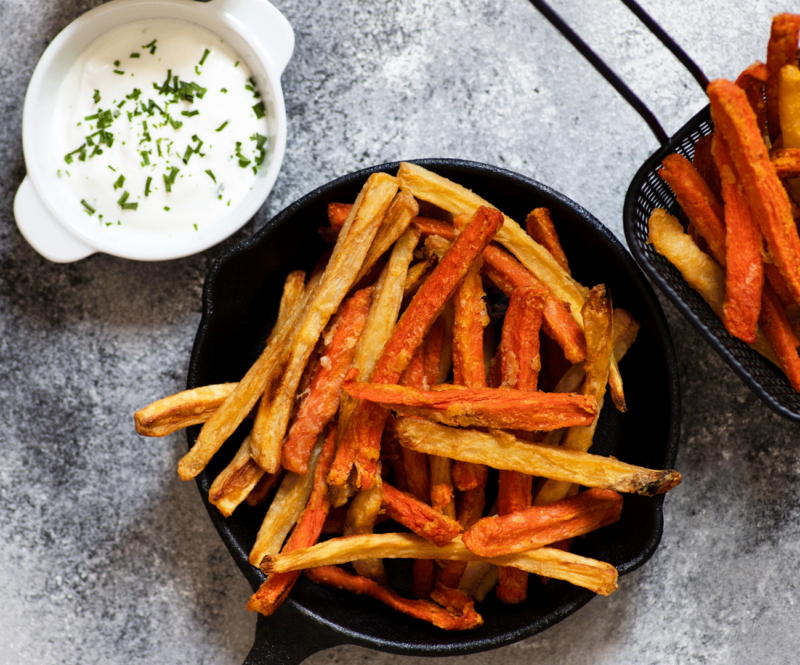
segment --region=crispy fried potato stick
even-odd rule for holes
[[[410,267],[407,274],[403,295],[404,300],[412,297],[438,263],[439,258],[437,254],[431,254],[430,256]]]
[[[716,262],[700,250],[691,238],[684,231],[678,220],[661,209],[654,209],[649,222],[649,239],[658,253],[662,255],[679,270],[686,281],[706,302],[721,319],[725,292],[725,274]],[[775,364],[780,364],[764,334],[763,330],[759,328],[756,334],[756,341],[752,348]]]
[[[284,473],[280,472],[277,474],[264,474],[256,485],[246,497],[246,501],[247,505],[254,507],[265,501],[272,491],[279,485],[283,478]]]
[[[462,535],[462,541],[469,550],[483,557],[492,557],[512,553],[527,551],[581,535],[618,521],[621,514],[623,497],[615,491],[592,489],[544,506],[535,506],[508,514],[483,518]]]
[[[383,499],[383,485],[380,473],[377,473],[375,482],[371,488],[357,493],[353,499],[347,511],[343,534],[345,536],[371,534],[377,519],[380,513]],[[387,586],[389,581],[388,575],[380,558],[371,557],[352,562],[358,574],[373,580],[383,586]]]
[[[305,398],[301,404],[282,449],[282,464],[287,470],[300,474],[306,473],[308,457],[317,438],[339,409],[342,380],[352,361],[357,343],[370,310],[372,287],[357,292],[347,300],[333,318],[328,332],[324,339],[325,344],[320,353],[320,359]]]
[[[725,266],[725,251],[726,233],[723,221],[724,215],[722,206],[693,165],[684,157],[678,154],[671,154],[664,159],[659,174],[670,187],[675,195],[680,206],[696,229],[708,244],[714,258],[720,265]]]
[[[249,554],[249,563],[257,567],[263,557],[280,551],[289,532],[300,517],[308,501],[314,486],[314,474],[324,443],[324,437],[320,436],[310,456],[308,473],[301,475],[287,472],[271,503],[258,532],[254,545]]]
[[[334,454],[335,440],[335,427],[331,426],[314,472],[313,489],[307,504],[289,540],[281,551],[289,552],[298,549],[313,546],[318,540],[330,508],[329,493],[325,478]],[[270,574],[247,604],[247,610],[256,611],[266,616],[273,614],[290,592],[299,576],[299,572]]]
[[[767,61],[768,79],[766,83],[766,97],[767,125],[770,141],[774,142],[780,134],[781,126],[779,103],[779,74],[782,67],[795,62],[800,30],[800,16],[787,13],[777,15],[773,18],[770,37],[767,48]]]
[[[482,625],[483,619],[474,609],[474,603],[470,602],[465,604],[461,612],[456,612],[450,609],[444,608],[433,602],[425,600],[409,600],[363,577],[353,575],[337,567],[326,566],[305,571],[307,577],[317,583],[370,596],[397,610],[446,630],[468,630]]]
[[[264,471],[251,459],[249,446],[250,440],[249,434],[244,440],[235,456],[228,465],[216,478],[209,489],[209,502],[216,506],[225,517],[229,517],[235,509],[250,493],[256,486],[264,475]]]
[[[708,90],[712,116],[717,130],[725,140],[736,172],[740,180],[753,217],[757,222],[765,239],[774,263],[779,269],[796,302],[800,305],[800,238],[794,221],[788,196],[770,163],[766,148],[757,128],[755,117],[742,90],[728,81],[719,79],[709,83]]]
[[[762,243],[761,232],[752,217],[738,176],[734,169],[727,146],[722,138],[717,135],[712,142],[712,151],[721,176],[721,186],[725,204],[724,213],[726,232],[726,293],[723,305],[723,323],[728,332],[749,344],[754,343],[761,304],[761,294],[764,281],[764,273],[761,253]]]
[[[458,590],[479,602],[482,602],[490,590],[496,586],[498,582],[498,568],[490,563],[479,561],[469,561],[459,582]],[[516,569],[506,569],[509,570],[518,570]]]
[[[462,529],[468,529],[480,519],[485,507],[485,488],[486,482],[484,479],[481,484],[460,494],[458,506],[458,522]],[[457,588],[467,566],[467,561],[456,561],[450,560],[440,571],[436,582],[450,588]]]
[[[598,488],[650,496],[668,491],[680,483],[681,475],[673,470],[652,470],[628,464],[615,459],[551,446],[520,441],[509,434],[495,430],[488,433],[471,430],[457,429],[412,418],[398,418],[395,428],[400,444],[413,449],[489,465],[493,468],[518,471],[528,474]]]
[[[780,120],[783,148],[788,149],[800,149],[800,69],[796,64],[792,63],[782,67],[779,73],[779,98]]]
[[[351,382],[346,378],[342,388],[353,397],[405,413],[425,417],[445,424],[531,431],[544,431],[576,425],[590,425],[597,413],[596,399],[590,396],[572,395],[537,392],[526,392],[504,388],[488,388],[474,389],[453,385],[441,385],[430,391],[419,390],[399,385]]]
[[[365,258],[361,269],[354,283],[358,283],[380,259],[404,233],[419,210],[416,200],[408,192],[402,191],[397,193],[388,209]]]
[[[566,255],[562,247],[548,208],[541,207],[533,210],[526,219],[526,231],[535,241],[547,249],[556,261],[567,273],[571,275],[571,273]]]
[[[134,414],[136,430],[140,435],[152,437],[162,437],[189,426],[206,422],[226,400],[236,387],[237,383],[220,384],[205,386],[181,392],[161,399],[141,409]]]
[[[459,523],[438,512],[431,507],[419,501],[409,494],[398,490],[390,485],[383,483],[383,506],[388,516],[423,537],[440,546],[449,542],[460,533],[462,529]]]
[[[511,251],[551,292],[557,300],[570,304],[572,314],[580,327],[580,309],[585,298],[586,289],[566,273],[547,250],[529,237],[518,223],[504,215],[504,225],[497,235],[497,241]],[[431,203],[455,215],[464,214],[472,214],[481,206],[491,207],[491,205],[469,190],[420,166],[408,163],[401,163],[397,176],[403,188],[407,189],[417,198]]]
[[[617,570],[609,564],[547,547],[488,559],[477,556],[466,548],[459,537],[441,548],[416,535],[405,533],[391,533],[332,539],[303,550],[267,557],[261,565],[264,572],[285,572],[323,566],[341,564],[367,557],[394,558],[429,558],[433,559],[477,561],[503,566],[512,566],[528,572],[566,581],[607,596],[617,588]]]
[[[756,115],[759,129],[762,134],[765,134],[767,121],[766,114],[766,105],[764,99],[764,88],[769,76],[767,66],[760,61],[756,61],[744,70],[735,81],[736,85],[743,89],[746,94],[751,107]],[[705,179],[707,175],[698,168]]]
[[[473,262],[481,253],[503,223],[502,215],[496,210],[480,208],[427,280],[420,288],[403,314],[385,345],[370,380],[376,383],[397,383],[416,349],[423,341],[426,333],[438,316]],[[380,451],[380,438],[388,412],[376,405],[361,402],[354,411],[339,447],[328,480],[329,484],[340,487],[346,483],[354,463],[357,471],[356,485],[365,489],[371,485]]]
[[[304,271],[298,270],[290,272],[285,281],[283,290],[279,306],[278,316],[274,327],[274,331],[280,330],[288,321],[294,312],[296,312],[302,305],[303,297],[306,291],[305,282],[306,275]]]

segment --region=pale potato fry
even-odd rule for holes
[[[582,327],[580,312],[587,290],[575,280],[560,266],[547,249],[537,243],[512,219],[504,215],[504,224],[496,236],[496,241],[503,245],[513,253],[560,301],[568,303],[578,325]],[[480,206],[495,207],[464,187],[414,164],[401,163],[397,176],[401,187],[410,191],[415,197],[433,204],[455,215],[464,214],[472,215]]]
[[[325,439],[324,432],[318,439],[310,456],[307,473],[302,475],[287,473],[270,505],[257,535],[256,541],[249,555],[251,565],[258,566],[265,555],[278,553],[292,528],[296,524],[307,504],[314,485],[314,474]]]
[[[362,266],[354,283],[356,283],[365,276],[383,254],[388,251],[406,230],[414,217],[418,214],[419,210],[418,204],[412,195],[404,191],[397,193],[387,211],[365,258]]]
[[[446,456],[474,463],[486,464],[494,468],[521,472],[525,474],[626,493],[634,493],[650,496],[668,491],[680,483],[681,475],[673,470],[652,470],[628,464],[612,458],[522,441],[502,431],[493,430],[488,433],[444,426],[413,418],[397,418],[395,429],[400,444],[418,451]]]
[[[231,461],[216,478],[209,489],[209,502],[216,506],[221,513],[226,517],[230,516],[237,506],[244,501],[265,473],[252,459],[250,455],[250,436],[248,435]]]
[[[459,582],[458,590],[479,602],[483,601],[489,591],[497,585],[498,581],[498,571],[497,566],[487,562],[481,561],[469,561]]]
[[[409,299],[417,290],[433,269],[437,265],[439,258],[438,254],[432,253],[428,257],[421,261],[410,267],[407,273],[403,296],[404,300]]]
[[[800,149],[800,68],[795,64],[787,64],[780,69],[778,84],[778,99],[779,115],[783,149]],[[792,178],[785,183],[788,191],[795,203],[800,202],[800,178]]]
[[[141,409],[134,414],[136,431],[143,436],[156,437],[166,436],[178,430],[192,425],[205,423],[217,410],[237,387],[238,383],[227,383],[223,384],[210,385],[180,392],[157,401]]]
[[[546,547],[520,553],[488,558],[480,557],[467,550],[459,536],[441,548],[415,534],[394,533],[390,534],[372,534],[332,539],[308,548],[299,549],[289,553],[269,556],[262,562],[262,571],[266,573],[286,572],[327,565],[337,565],[368,557],[428,559],[484,562],[497,566],[510,566],[548,577],[565,580],[603,595],[608,595],[617,588],[617,570],[609,564],[555,549]]]
[[[254,424],[251,445],[251,455],[266,472],[275,473],[279,469],[282,442],[287,429],[296,390],[307,361],[327,323],[355,282],[370,246],[397,190],[397,179],[386,174],[376,172],[368,178],[341,232],[318,286],[307,302],[275,369],[267,378],[264,392]]]
[[[345,521],[344,536],[371,534],[381,509],[383,490],[380,468],[376,476],[376,481],[370,489],[357,493],[349,507]],[[388,585],[388,575],[381,558],[369,557],[352,562],[357,573],[375,581],[384,586]]]
[[[679,221],[664,210],[655,208],[649,220],[649,239],[658,253],[662,255],[676,267],[690,286],[701,296],[716,314],[721,318],[725,294],[725,275],[719,265],[709,256],[700,250],[692,238],[685,233]],[[759,326],[756,332],[756,341],[751,347],[776,365],[781,366]]]
[[[414,227],[409,227],[397,241],[388,261],[375,285],[369,314],[357,346],[352,364],[359,372],[359,377],[365,380],[370,376],[384,345],[397,321],[403,298],[403,291],[409,266],[420,237],[419,231]],[[337,444],[341,439],[357,401],[343,392],[340,404],[337,435]],[[338,503],[335,495],[333,504],[336,508],[344,503]]]
[[[305,291],[305,272],[298,270],[290,273],[286,278],[279,306],[279,310],[274,330],[280,330],[288,321],[292,315],[301,305]]]

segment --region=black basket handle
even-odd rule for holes
[[[653,113],[642,101],[608,66],[563,20],[544,0],[529,0],[545,17],[586,59],[644,119],[661,145],[667,144],[669,137]],[[675,56],[693,76],[705,93],[709,80],[699,67],[645,11],[633,0],[621,0],[639,19]]]

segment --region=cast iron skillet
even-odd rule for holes
[[[523,176],[490,166],[465,161],[430,159],[416,162],[471,189],[517,220],[523,220],[532,207],[549,206],[576,278],[588,286],[603,282],[610,288],[615,305],[628,309],[642,324],[638,339],[621,364],[630,411],[623,415],[607,404],[602,413],[593,450],[648,468],[673,468],[677,452],[680,414],[678,374],[671,339],[663,313],[651,287],[625,249],[605,227],[578,205],[556,192]],[[478,607],[486,623],[476,631],[449,633],[389,609],[372,599],[319,587],[301,578],[283,606],[270,619],[259,616],[255,642],[246,664],[297,664],[314,652],[339,644],[353,644],[404,655],[444,656],[478,652],[509,644],[544,630],[579,609],[595,594],[563,582],[531,583],[528,600],[520,606],[502,605],[491,596]],[[210,269],[205,285],[202,318],[193,349],[187,387],[239,380],[259,354],[275,318],[284,279],[289,271],[300,268],[310,271],[326,246],[315,230],[326,221],[326,206],[333,201],[353,201],[368,175],[377,171],[396,173],[397,162],[362,170],[327,184],[298,200],[271,220],[249,240],[225,252]],[[607,561],[624,574],[643,564],[655,551],[662,533],[662,498],[627,497],[620,522],[576,542],[575,552]],[[227,521],[207,501],[208,487],[236,450],[250,425],[243,425],[196,480],[215,527],[255,591],[265,577],[246,560],[266,508],[241,505]],[[406,562],[387,562],[396,589],[402,590],[410,587],[410,565]],[[188,429],[188,446],[194,445],[200,427]]]

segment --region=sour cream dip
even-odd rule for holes
[[[86,224],[104,227],[110,233],[169,236],[190,230],[199,231],[220,221],[247,194],[264,171],[268,131],[266,106],[244,61],[216,35],[190,22],[173,19],[149,19],[118,26],[93,42],[72,65],[60,88],[53,114],[53,151],[56,170],[86,213]]]

